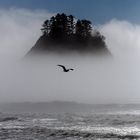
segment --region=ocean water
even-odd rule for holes
[[[140,138],[140,110],[136,109],[132,108],[134,109],[125,109],[121,110],[117,109],[111,109],[99,111],[97,110],[89,112],[76,112],[70,113],[66,112],[60,113],[46,113],[48,112],[40,113],[5,113],[1,112],[0,115],[0,140],[122,140],[132,140],[139,140]]]

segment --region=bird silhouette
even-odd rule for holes
[[[69,72],[70,70],[73,71],[75,69],[68,68],[70,69],[66,69],[66,67],[62,65],[56,65],[58,66],[62,68],[63,68],[63,72]]]

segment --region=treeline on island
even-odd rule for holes
[[[42,31],[42,35],[36,43],[35,46],[31,49],[29,53],[42,52],[51,51],[58,52],[69,51],[88,52],[104,52],[108,54],[109,54],[109,52],[106,46],[105,41],[105,37],[102,35],[101,35],[99,31],[94,28],[91,22],[91,21],[84,19],[80,20],[76,20],[73,15],[67,15],[63,13],[61,14],[58,13],[56,16],[53,16],[49,19],[48,19],[43,23],[41,31]]]

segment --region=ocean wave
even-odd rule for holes
[[[1,134],[5,135],[3,134],[7,133],[7,137],[9,135],[10,137],[19,138],[23,137],[25,138],[40,139],[50,138],[52,140],[56,139],[59,140],[64,140],[68,138],[72,138],[70,139],[72,140],[76,139],[81,140],[102,139],[111,139],[109,140],[118,139],[127,139],[131,140],[138,139],[140,138],[140,129],[136,127],[132,127],[119,129],[120,128],[102,127],[75,127],[77,126],[69,127],[59,127],[50,129],[48,128],[36,126],[37,127],[29,127],[25,128],[16,126],[17,127],[9,127],[7,130],[6,128],[0,129]]]
[[[57,119],[49,118],[44,118],[40,119],[35,119],[31,120],[34,122],[38,121],[43,122],[52,122],[57,121]]]
[[[55,140],[53,139],[60,140],[64,140],[68,138],[70,140],[89,140],[94,139],[107,140],[107,139],[111,140],[118,139],[116,140],[125,139],[133,140],[136,139],[140,139],[140,129],[139,116],[131,115],[121,115],[92,114],[84,115],[78,114],[80,115],[70,114],[62,115],[60,114],[56,115],[51,114],[41,115],[32,115],[27,116],[21,115],[11,115],[7,114],[3,115],[3,119],[7,118],[9,118],[4,121],[0,123],[0,139],[6,139],[10,138],[12,140],[17,139],[21,139],[23,136],[23,139],[36,139],[40,140],[42,139]],[[18,118],[13,118],[16,116]],[[4,117],[7,115],[8,117]]]
[[[10,129],[8,130],[12,129],[12,130],[16,129],[16,131],[22,129],[26,128],[22,126],[12,125],[8,125],[6,126],[5,126],[1,129],[8,129],[6,130]]]
[[[87,126],[89,127],[83,126],[84,127],[78,126],[75,126],[71,127],[63,127],[55,128],[56,130],[71,131],[71,132],[75,131],[83,133],[87,133],[91,135],[109,136],[120,137],[140,137],[140,130],[139,128],[135,126],[136,127],[125,127],[121,128],[107,127],[93,127]]]
[[[120,140],[123,139],[127,139],[131,140],[138,139],[140,138],[140,135],[139,135],[132,133],[129,134],[127,133],[122,134],[120,133],[107,132],[105,133],[98,131],[91,131],[93,132],[85,131],[76,130],[60,129],[50,129],[39,127],[34,127],[32,128],[22,128],[16,129],[18,128],[12,129],[10,130],[12,131],[7,130],[9,131],[4,130],[3,132],[1,130],[1,133],[4,133],[5,135],[5,131],[8,135],[10,132],[10,137],[18,138],[22,138],[22,137],[26,138],[37,139],[47,139],[45,138],[52,140],[56,139],[59,140],[64,140],[68,138],[71,140],[75,140],[73,139],[79,140],[83,140],[100,139],[107,139],[111,140],[116,139]]]
[[[72,130],[71,131],[65,130],[58,130],[53,132],[49,135],[54,137],[58,136],[57,137],[59,136],[64,138],[68,137],[72,137],[73,139],[73,137],[82,138],[86,138],[86,140],[87,140],[88,137],[88,139],[97,138],[95,139],[100,138],[106,138],[113,139],[111,138],[124,139],[135,139],[140,138],[140,135],[130,134],[120,135],[122,134],[108,133],[92,132],[93,133],[88,132]]]
[[[6,117],[4,118],[0,118],[0,122],[1,122],[14,121],[19,119],[16,117]]]
[[[122,110],[124,111],[110,111],[105,113],[105,114],[112,115],[138,115],[139,117],[140,113],[140,110],[130,110],[126,111]]]

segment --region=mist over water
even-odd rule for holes
[[[39,30],[44,20],[48,17],[52,16],[53,14],[46,11],[35,11],[24,9],[13,9],[6,10],[0,10],[1,24],[1,30],[8,31],[8,35],[6,38],[1,32],[0,45],[0,64],[1,68],[0,73],[0,102],[19,102],[30,101],[34,102],[41,101],[48,101],[59,100],[74,101],[88,103],[135,103],[139,103],[140,100],[139,89],[140,77],[139,75],[140,67],[139,61],[140,57],[139,38],[140,34],[139,25],[135,25],[126,21],[113,20],[103,25],[98,26],[99,30],[106,38],[106,43],[112,54],[112,58],[108,59],[103,57],[99,58],[86,54],[87,55],[80,55],[76,53],[67,55],[68,54],[48,54],[45,56],[39,56],[26,61],[24,60],[24,56],[33,45],[41,33]],[[63,73],[61,68],[57,67],[57,64],[62,64],[69,68],[74,68],[74,72]],[[23,32],[21,36],[15,32]],[[4,23],[9,23],[8,25]]]
[[[38,56],[25,60],[15,63],[15,62],[5,65],[1,65],[2,67],[0,74],[1,79],[0,80],[1,90],[0,88],[1,97],[0,102],[24,102],[29,101],[33,102],[52,101],[58,100],[59,101],[74,101],[78,102],[98,104],[109,103],[138,103],[139,101],[135,86],[133,69],[132,65],[129,66],[125,61],[123,62],[117,61],[113,58],[100,57],[96,57],[87,55],[74,54],[64,55],[49,54],[46,56]],[[74,71],[66,73],[63,72],[61,68],[56,65],[58,64],[62,64],[69,68],[74,68]]]

